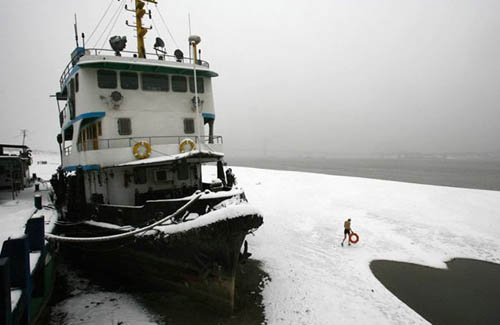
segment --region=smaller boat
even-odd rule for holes
[[[29,185],[30,179],[29,166],[32,164],[31,151],[26,145],[0,144],[0,190],[10,189],[14,192],[22,190]]]

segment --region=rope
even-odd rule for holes
[[[154,28],[154,30],[156,34],[156,36],[161,38],[161,35],[159,33],[159,29],[156,24],[154,19],[152,17],[151,20]]]
[[[97,46],[101,39],[104,35],[114,18],[120,11],[121,7],[121,4],[119,4],[116,10],[113,14],[111,18],[104,29],[103,30],[101,34],[97,40],[94,44],[94,47],[98,47]]]
[[[102,46],[100,47],[103,48],[104,48],[104,44],[106,44],[106,41],[109,40],[109,37],[111,33],[112,32],[115,25],[116,25],[117,21],[121,15],[122,11],[120,10],[119,10],[117,15],[116,16],[112,26],[111,27],[108,33],[106,38],[105,38]],[[119,8],[120,9],[122,9],[121,5]]]
[[[160,17],[163,23],[166,28],[168,33],[170,36],[176,47],[176,48],[180,48],[179,47],[173,36],[168,27],[168,26],[165,21],[162,15],[160,10],[158,9],[157,5],[155,5],[159,14]]]
[[[93,242],[101,242],[125,238],[130,237],[138,233],[144,232],[166,222],[167,221],[183,213],[194,203],[202,196],[202,193],[199,193],[183,206],[177,210],[177,211],[170,215],[148,226],[125,233],[107,236],[99,237],[68,237],[60,236],[49,234],[45,234],[45,238],[50,241],[50,240],[54,240],[64,242],[77,242],[81,243],[86,242],[90,243]]]
[[[103,20],[106,15],[111,7],[111,6],[115,0],[111,0],[108,6],[103,15],[96,26],[95,27],[90,36],[88,37],[87,42],[90,42],[91,39],[94,34],[99,27]]]

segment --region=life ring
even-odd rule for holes
[[[353,232],[352,231],[349,235],[349,242],[353,244],[355,244],[359,241],[359,237],[358,234],[357,234]]]
[[[188,144],[190,145],[190,151],[191,151],[195,148],[195,144],[193,140],[188,138],[182,140],[179,146],[179,151],[182,153],[186,152],[185,151],[184,147]]]
[[[133,152],[134,156],[138,159],[144,159],[149,157],[152,151],[151,146],[149,143],[142,141],[137,143],[136,143],[133,148]]]

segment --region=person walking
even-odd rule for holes
[[[344,242],[348,236],[349,236],[352,231],[351,226],[351,220],[349,217],[344,223],[344,236],[343,240],[341,244],[342,247],[344,243]],[[348,239],[348,245],[351,245],[350,241]]]
[[[231,188],[234,186],[232,185],[236,185],[236,178],[231,168],[228,168],[226,172],[227,185],[230,189]]]

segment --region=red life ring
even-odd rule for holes
[[[353,244],[355,244],[359,241],[359,237],[358,234],[357,234],[353,232],[352,231],[349,235],[349,242]]]

